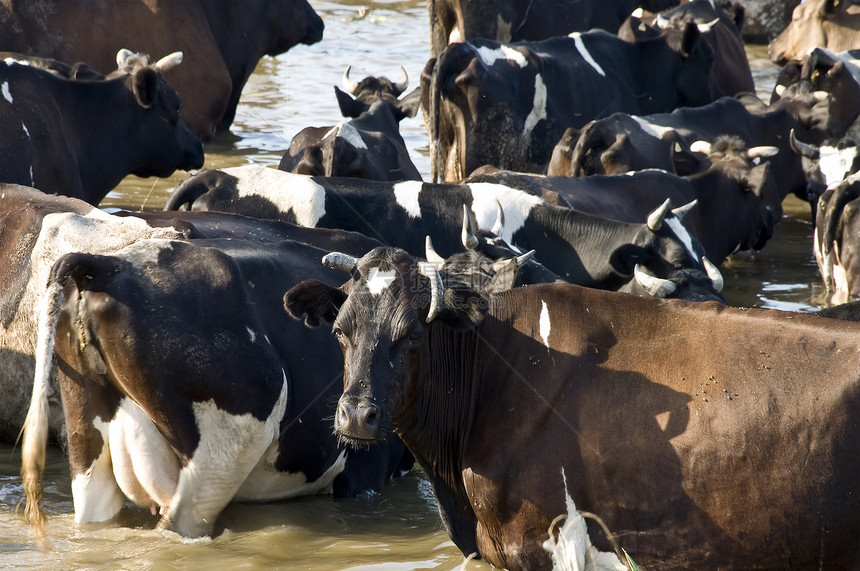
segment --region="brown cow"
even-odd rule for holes
[[[0,0],[0,49],[72,62],[83,60],[102,73],[113,68],[113,59],[118,50],[126,47],[144,53],[161,54],[182,50],[187,58],[186,65],[172,73],[168,79],[180,94],[184,105],[183,118],[199,137],[207,139],[218,129],[227,129],[232,122],[243,86],[262,56],[280,54],[300,43],[311,44],[321,40],[324,24],[306,0],[236,0],[224,1],[190,0],[93,0],[86,2],[68,2],[61,0],[43,0],[20,2],[13,0]]]
[[[815,47],[823,47],[836,52],[860,48],[860,7],[855,0],[806,0],[794,9],[792,20],[789,24],[768,46],[769,57],[776,63],[782,65],[792,60],[801,60]]]
[[[335,430],[346,441],[362,447],[395,431],[410,448],[432,484],[446,530],[465,555],[476,552],[494,566],[510,569],[548,569],[552,562],[540,546],[554,517],[566,512],[566,490],[578,508],[601,516],[616,540],[643,568],[666,569],[849,569],[860,563],[860,479],[860,432],[860,325],[782,311],[728,308],[714,304],[650,299],[568,285],[534,285],[486,298],[462,284],[447,281],[399,249],[375,249],[359,260],[339,258],[337,265],[354,277],[340,289],[308,280],[287,292],[284,305],[295,318],[330,320],[345,355],[344,391],[335,416]],[[604,552],[611,548],[601,529],[589,523],[591,540]]]

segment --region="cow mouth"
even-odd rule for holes
[[[384,441],[385,439],[383,436],[375,434],[371,437],[349,434],[336,429],[335,434],[338,440],[339,445],[359,450],[363,449],[367,449]]]

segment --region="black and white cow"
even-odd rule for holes
[[[349,67],[342,78],[349,94],[334,87],[343,116],[353,119],[333,126],[304,128],[294,136],[278,167],[282,171],[308,175],[364,178],[372,180],[421,180],[421,175],[409,156],[409,152],[399,130],[399,123],[403,118],[416,116],[420,104],[421,90],[417,89],[402,99],[398,99],[408,86],[408,79],[404,69],[402,81],[395,83],[384,77],[366,77],[360,83],[349,79]]]
[[[721,94],[711,74],[713,53],[695,25],[690,23],[680,35],[630,43],[602,31],[593,31],[536,42],[503,43],[481,39],[451,45],[436,59],[430,59],[422,73],[422,108],[431,144],[431,173],[433,180],[459,181],[478,167],[487,164],[501,169],[529,172],[544,172],[554,145],[568,127],[581,127],[590,120],[619,111],[642,114],[669,112],[678,107],[703,105],[712,101]]]
[[[176,92],[162,79],[162,74],[174,67],[183,59],[179,51],[150,65],[147,58],[122,49],[117,55],[118,70],[103,79],[90,70],[80,78],[70,67],[50,61],[34,64],[34,59],[6,53],[0,61],[0,155],[0,181],[36,187],[47,193],[72,196],[97,205],[128,173],[143,176],[168,176],[178,169],[189,170],[202,167],[204,159],[202,143],[189,129],[180,116],[180,101]],[[68,67],[70,71],[63,74],[61,67]]]
[[[674,294],[721,298],[702,261],[703,250],[671,213],[668,205],[662,205],[637,223],[619,222],[553,205],[528,193],[498,184],[432,184],[413,181],[390,183],[294,175],[256,165],[201,172],[182,183],[168,200],[164,209],[223,210],[263,218],[276,218],[301,225],[344,229],[359,232],[419,255],[424,254],[425,236],[429,236],[443,257],[461,250],[460,230],[464,205],[475,216],[478,229],[491,230],[496,224],[499,204],[506,220],[500,238],[522,251],[536,249],[535,259],[564,280],[594,287],[619,289],[632,284],[637,264],[651,275],[675,282]]]
[[[280,310],[284,288],[310,277],[335,285],[341,278],[318,264],[326,246],[336,243],[357,253],[379,243],[354,233],[298,228],[299,242],[290,238],[294,225],[217,213],[168,213],[118,218],[100,213],[100,231],[127,224],[149,229],[154,237],[138,239],[112,251],[58,253],[45,283],[39,303],[23,311],[39,308],[32,402],[23,430],[22,467],[30,521],[41,531],[44,518],[39,501],[52,398],[63,403],[76,523],[104,521],[116,515],[126,498],[161,515],[158,525],[187,537],[212,536],[219,513],[230,500],[264,501],[317,493],[353,495],[363,490],[379,490],[410,458],[397,438],[382,446],[354,452],[339,446],[329,424],[342,370],[336,343],[322,335],[307,334]],[[80,214],[57,213],[63,219],[63,233],[93,224]],[[243,238],[242,226],[252,230]]]

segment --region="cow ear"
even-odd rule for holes
[[[319,327],[320,321],[333,322],[340,308],[348,296],[339,289],[328,285],[318,280],[306,280],[288,290],[284,296],[284,307],[288,314],[295,319],[299,320],[303,318],[305,323],[308,327]]]
[[[156,102],[159,86],[159,77],[156,71],[147,67],[138,69],[133,75],[132,80],[133,91],[137,100],[138,104],[147,109],[151,107]]]
[[[398,101],[396,107],[398,112],[396,118],[398,122],[406,117],[415,117],[420,107],[422,95],[422,90],[420,86]]]
[[[353,97],[336,86],[334,86],[335,94],[343,117],[356,118],[368,109],[367,105],[353,98]]]
[[[615,249],[610,255],[610,265],[619,275],[632,277],[636,264],[646,265],[648,261],[648,254],[646,250],[640,246],[633,244],[625,244]]]
[[[488,299],[468,287],[450,287],[445,289],[443,296],[443,306],[433,321],[445,323],[448,327],[459,330],[469,329],[478,325],[483,319],[489,307]]]

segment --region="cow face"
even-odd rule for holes
[[[860,8],[853,1],[827,0],[809,0],[798,5],[794,10],[791,23],[768,45],[769,56],[773,62],[782,65],[791,60],[800,60],[814,47],[821,46],[833,51],[844,51],[857,47],[856,40],[857,31],[860,26]]]
[[[137,166],[131,170],[133,174],[143,177],[153,176],[168,177],[177,169],[190,170],[202,167],[204,159],[202,142],[191,131],[180,116],[180,100],[176,91],[165,82],[161,74],[178,65],[183,55],[178,52],[166,57],[150,66],[138,62],[129,65],[129,73],[123,77],[124,67],[118,54],[119,74],[137,103],[134,136],[137,141],[135,162]]]
[[[333,330],[345,355],[344,392],[339,401],[335,419],[335,431],[341,439],[354,446],[362,446],[386,438],[390,430],[397,430],[417,392],[424,389],[420,383],[426,373],[432,347],[431,326],[466,328],[479,324],[487,307],[487,300],[463,284],[445,286],[442,277],[434,268],[420,267],[412,257],[402,250],[390,248],[376,248],[359,260],[334,253],[326,257],[326,264],[351,272],[354,278],[340,290],[311,280],[295,286],[285,296],[285,307],[290,314],[311,324],[333,318]]]

